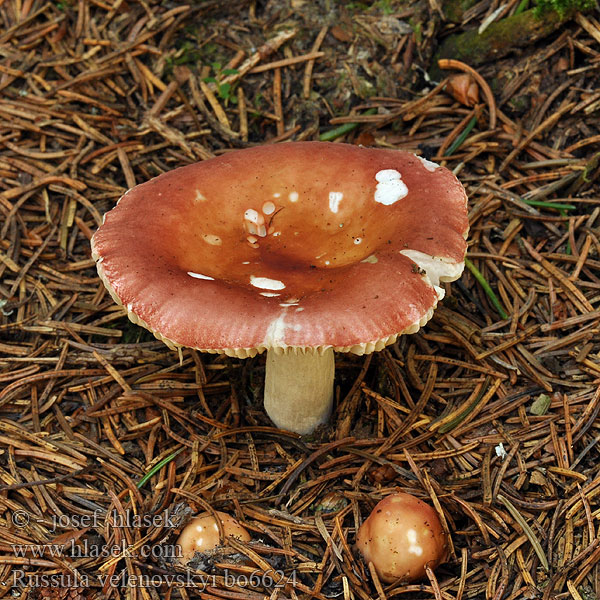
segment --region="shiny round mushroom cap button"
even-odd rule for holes
[[[177,545],[179,549],[180,558],[183,562],[190,561],[196,552],[203,553],[215,549],[220,545],[219,530],[215,518],[209,514],[204,514],[196,517],[189,522],[182,531],[177,541]],[[226,513],[218,511],[216,513],[220,519],[223,527],[225,541],[231,536],[245,542],[249,542],[251,537],[247,530],[235,519]]]
[[[377,504],[370,515],[363,523],[358,532],[356,545],[367,563],[372,562],[379,578],[386,583],[415,581],[425,577],[427,564],[433,570],[446,559],[448,541],[437,514],[433,507],[408,493],[396,493],[385,498]]]

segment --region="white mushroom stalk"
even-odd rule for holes
[[[277,427],[301,434],[308,434],[327,421],[333,407],[333,387],[335,366],[333,349],[329,348],[321,352],[310,349],[306,351],[289,349],[283,352],[272,350],[267,351],[264,399],[265,411]]]

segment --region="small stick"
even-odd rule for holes
[[[242,88],[238,87],[237,91],[238,103],[238,107],[240,123],[240,136],[243,141],[248,141],[248,119],[246,105],[246,101],[244,93]]]
[[[460,61],[453,59],[440,59],[438,62],[439,67],[444,70],[451,69],[456,69],[471,74],[481,88],[489,108],[489,128],[494,130],[496,126],[497,112],[495,101],[490,87],[480,74],[474,69],[468,65]]]
[[[369,560],[368,565],[369,571],[371,575],[372,580],[377,592],[379,600],[386,600],[386,596],[373,563]]]
[[[534,260],[538,261],[540,265],[560,282],[566,289],[570,291],[573,297],[572,299],[582,313],[590,312],[594,311],[594,308],[580,290],[551,263],[540,255],[525,238],[522,238],[522,242],[525,247]]]
[[[317,59],[324,56],[325,52],[312,52],[307,54],[295,57],[287,58],[269,63],[253,68],[250,72],[250,74],[258,74],[273,69],[289,66],[300,63]]]
[[[468,552],[467,548],[462,547],[461,550],[461,572],[458,590],[456,594],[456,600],[461,600],[465,589],[467,572],[468,572]]]
[[[440,589],[439,584],[435,575],[428,563],[425,567],[426,573],[431,585],[434,594],[435,600],[442,600],[442,593]]]
[[[108,372],[111,376],[121,387],[125,393],[132,393],[132,388],[125,380],[117,370],[100,354],[94,349],[93,354],[96,359]]]
[[[568,279],[573,282],[577,280],[582,269],[588,256],[592,240],[591,236],[587,235],[580,255],[577,261],[575,268],[573,272]]]
[[[162,91],[155,103],[149,111],[152,116],[158,116],[162,111],[172,96],[178,88],[178,82],[175,80],[173,80]]]
[[[231,131],[231,126],[225,112],[211,89],[206,82],[205,83],[201,78],[199,82],[201,89],[212,108],[219,122],[226,128]]]
[[[78,476],[89,472],[96,467],[94,465],[89,465],[70,473],[51,478],[34,481],[30,481],[8,485],[0,486],[0,491],[10,491],[20,489],[30,488],[30,487],[46,485],[58,483],[74,478],[78,477]]]
[[[136,184],[135,176],[132,169],[131,165],[126,152],[122,147],[117,147],[117,153],[121,167],[123,171],[128,188],[133,188]],[[77,219],[77,217],[74,218]]]
[[[288,130],[283,132],[282,134],[268,140],[265,142],[271,144],[273,143],[277,143],[285,140],[291,137],[297,133],[301,128],[300,124]]]
[[[303,84],[303,94],[305,99],[309,99],[310,95],[312,73],[316,59],[311,59],[306,63]],[[320,31],[316,38],[310,53],[318,52],[328,30],[328,26],[326,24]]]
[[[572,109],[575,104],[573,101],[565,104],[532,131],[508,154],[498,169],[500,172],[504,170],[517,155],[541,132],[553,126],[562,116],[564,114]]]
[[[298,33],[298,29],[290,29],[280,33],[264,44],[250,57],[240,66],[238,73],[225,77],[220,83],[232,83],[242,77],[257,65],[262,60],[279,49],[284,43],[292,38]]]
[[[275,113],[277,117],[276,126],[278,137],[283,135],[285,131],[282,102],[281,83],[281,68],[277,67],[274,72],[273,85],[273,93]]]

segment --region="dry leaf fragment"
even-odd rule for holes
[[[446,86],[446,91],[459,102],[469,107],[475,106],[479,100],[479,89],[476,82],[470,74],[466,73],[459,73],[451,76]]]

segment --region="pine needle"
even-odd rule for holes
[[[499,493],[496,499],[505,506],[513,518],[518,522],[534,549],[542,565],[546,571],[549,571],[549,563],[541,545],[534,533],[517,509],[509,500]]]

